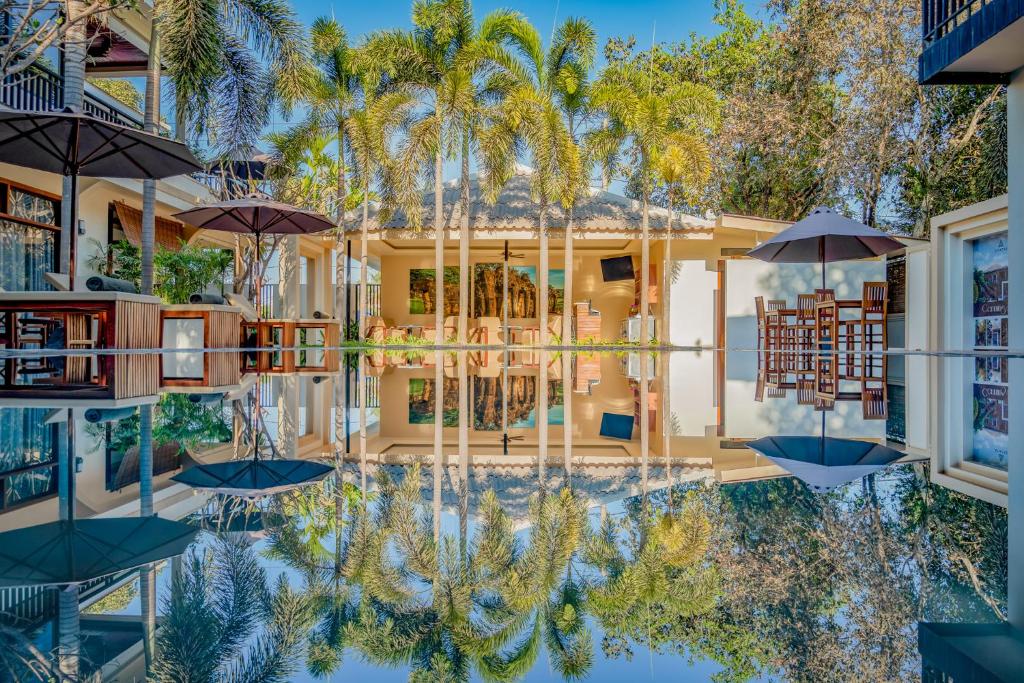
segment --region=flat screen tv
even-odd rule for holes
[[[634,272],[632,256],[621,256],[601,259],[601,265],[603,280],[607,282],[626,280],[634,280]]]

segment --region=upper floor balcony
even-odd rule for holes
[[[1024,0],[922,0],[922,53],[919,59],[919,81],[923,84],[985,84],[1008,83],[1010,73],[1024,66]]]
[[[64,107],[63,79],[59,74],[40,64],[34,64],[27,69],[4,78],[0,92],[0,101],[4,106],[19,110],[36,111],[60,110]],[[143,129],[143,116],[130,107],[87,85],[82,106],[85,112],[97,118],[130,127]]]

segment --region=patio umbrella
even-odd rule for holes
[[[153,516],[122,518],[99,518],[58,521],[0,533],[0,587],[60,585],[81,583],[182,554],[194,540],[198,530],[186,524]]]
[[[816,491],[830,491],[840,486],[878,471],[901,457],[902,453],[879,443],[850,439],[821,436],[777,436],[758,439],[746,445],[803,481]]]
[[[876,257],[903,248],[903,244],[881,231],[840,215],[826,207],[817,207],[806,217],[748,252],[748,256],[767,262],[780,263],[820,263],[822,267],[822,288],[825,288],[825,264],[832,262]]]
[[[314,234],[336,227],[331,220],[317,213],[275,201],[259,195],[250,195],[245,197],[203,205],[175,214],[175,217],[196,227],[211,230],[253,235],[256,242],[256,263],[260,263],[260,241],[263,236],[269,234]],[[257,280],[256,295],[257,318],[260,316],[260,296],[261,282]]]
[[[136,129],[104,121],[70,108],[61,111],[43,112],[26,112],[0,107],[0,161],[66,176],[71,180],[70,226],[64,226],[69,232],[69,287],[74,290],[78,192],[77,181],[79,176],[140,179],[160,179],[199,171],[203,169],[185,144]]]
[[[256,498],[286,491],[317,482],[333,471],[333,467],[315,461],[286,459],[265,460],[258,457],[252,460],[238,460],[194,466],[174,476],[172,480],[203,490],[246,498]]]

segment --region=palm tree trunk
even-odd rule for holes
[[[63,50],[63,106],[81,109],[84,101],[86,45],[85,22],[73,20],[85,11],[84,3],[80,0],[68,0],[66,7],[68,26],[64,39]],[[77,255],[71,253],[71,230],[77,230],[77,225],[72,225],[77,219],[70,214],[76,189],[68,176],[64,176],[62,190],[62,229],[60,233],[60,269],[62,273],[72,274],[71,259],[77,259]],[[69,281],[69,287],[74,290],[74,283]]]
[[[573,251],[573,206],[568,209],[568,218],[566,226],[564,249],[564,287],[563,294],[562,345],[567,346],[572,344],[572,328],[575,311],[573,303],[574,299],[573,290],[573,264],[574,260]]]
[[[337,136],[339,149],[338,158],[337,198],[338,203],[337,212],[336,260],[335,280],[336,284],[334,317],[342,322],[342,341],[346,335],[344,316],[348,306],[348,289],[345,247],[345,232],[344,228],[345,206],[347,195],[345,166],[344,159],[345,135],[343,123],[339,123]]]
[[[444,462],[443,447],[444,391],[444,372],[443,368],[444,360],[444,354],[438,350],[434,352],[435,368],[434,407],[433,482],[433,527],[435,544],[439,544],[440,540],[441,494]]]
[[[572,428],[573,424],[572,417],[572,358],[569,352],[563,352],[561,357],[562,369],[563,415],[563,451],[565,475],[567,484],[571,490],[573,435]]]
[[[538,401],[537,426],[538,430],[538,453],[541,471],[545,470],[548,459],[548,382],[548,354],[546,350],[542,349],[539,354],[539,374],[536,392]]]
[[[459,246],[459,311],[458,340],[459,344],[466,344],[468,332],[468,321],[470,270],[470,188],[469,160],[470,152],[470,133],[468,126],[463,137],[461,180],[461,191],[462,213],[461,236]]]
[[[649,231],[649,198],[646,189],[643,194],[642,213],[641,271],[640,312],[640,345],[644,347],[648,346],[650,338],[648,329],[649,321],[649,272],[650,254]]]
[[[539,213],[539,310],[539,334],[540,344],[544,347],[548,342],[548,280],[549,257],[548,248],[548,238],[546,224],[547,202],[542,197]]]
[[[141,230],[141,293],[147,295],[153,294],[154,279],[153,265],[155,234],[155,222],[156,180],[146,178],[143,182],[143,210]],[[157,134],[159,127],[159,102],[161,69],[160,54],[160,35],[155,17],[151,22],[151,36],[147,70],[145,94],[144,128],[147,132]]]
[[[361,342],[366,340],[367,309],[368,261],[368,225],[369,187],[368,175],[364,173],[363,194],[363,210],[361,234],[360,271],[359,311],[358,328],[358,335]]]
[[[367,487],[367,409],[368,389],[366,379],[366,354],[359,354],[359,371],[357,379],[357,390],[359,394],[359,445],[360,467],[360,488],[362,495],[363,514],[366,514],[366,506],[368,493]]]
[[[468,379],[468,363],[467,354],[464,350],[459,352],[457,360],[458,364],[459,418],[458,448],[459,458],[460,486],[460,551],[464,566],[467,560],[465,521],[468,517],[468,448],[469,424]]]
[[[435,344],[441,344],[445,342],[444,335],[444,244],[443,215],[443,150],[442,127],[438,120],[438,132],[437,149],[435,154],[434,185],[435,204],[434,209],[435,255]],[[438,117],[440,113],[434,112]]]
[[[649,426],[649,406],[648,402],[649,390],[649,353],[645,350],[640,352],[640,363],[641,373],[639,391],[639,423],[640,435],[642,492],[645,498],[649,490]]]
[[[665,344],[670,343],[671,327],[670,328],[671,316],[670,295],[673,265],[672,256],[672,246],[673,212],[670,201],[668,223],[664,247],[665,251],[660,294],[662,326],[659,337],[660,343]]]

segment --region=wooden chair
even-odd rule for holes
[[[816,294],[799,294],[797,298],[796,313],[794,320],[786,325],[786,333],[789,347],[798,350],[812,350],[815,346],[816,320]]]
[[[881,387],[866,388],[862,389],[862,394],[861,398],[862,406],[862,415],[864,420],[882,420],[887,419],[887,408],[886,391],[884,382]]]
[[[501,343],[501,325],[500,318],[496,317],[482,317],[475,320],[475,324],[469,330],[467,336],[467,342],[470,344],[483,345],[492,345]]]
[[[442,338],[438,341],[435,326],[427,326],[423,328],[423,338],[429,342],[435,344],[444,344],[451,340],[457,339],[458,333],[458,316],[449,316],[444,319],[443,323]]]
[[[837,309],[833,307],[827,308],[820,308],[818,304],[835,301],[835,294],[833,289],[816,289],[814,294],[815,300],[815,339],[817,348],[834,349],[838,332],[838,316]]]
[[[365,332],[365,340],[375,343],[382,343],[387,336],[388,326],[383,318],[375,316],[367,317]]]
[[[779,348],[780,326],[779,321],[779,317],[776,312],[781,305],[771,310],[774,312],[769,312],[763,296],[755,296],[755,307],[757,320],[758,338],[758,348],[771,349],[775,349]],[[774,304],[778,302],[770,302]]]
[[[860,342],[860,351],[887,350],[887,282],[863,282],[861,311],[858,318],[839,322],[840,326],[845,328],[848,336]]]

